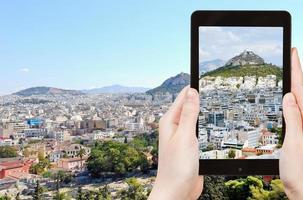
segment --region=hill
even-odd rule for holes
[[[278,80],[282,80],[283,73],[282,68],[275,65],[265,63],[264,59],[254,53],[255,52],[249,51],[245,51],[238,55],[232,58],[223,66],[214,70],[205,73],[200,76],[201,78],[207,76],[213,76],[232,77],[255,76],[259,77],[263,77],[269,75],[276,75]]]
[[[84,90],[81,92],[92,94],[112,93],[143,93],[150,89],[151,88],[137,87],[130,87],[119,85],[110,85],[112,86],[107,86],[99,88],[89,89],[91,90]]]
[[[79,95],[83,94],[82,92],[75,90],[68,90],[56,88],[51,87],[47,87],[41,86],[43,87],[34,87],[22,90],[13,94],[13,95],[24,96],[41,95]]]
[[[146,92],[148,94],[154,95],[155,94],[168,93],[166,92],[173,94],[178,93],[186,86],[190,84],[190,75],[186,73],[181,73],[177,75],[166,80],[159,86]]]

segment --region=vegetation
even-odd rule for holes
[[[33,200],[42,200],[43,199],[43,195],[42,197],[43,193],[43,190],[42,185],[41,187],[39,181],[37,181],[36,184],[35,190],[33,196]]]
[[[106,141],[101,143],[97,143],[93,149],[92,148],[91,154],[87,162],[87,167],[92,176],[97,177],[101,177],[105,173],[109,173],[111,172],[118,176],[122,176],[129,172],[131,172],[139,168],[139,169],[143,170],[146,166],[147,160],[146,156],[135,148],[126,144],[114,141]]]
[[[78,191],[77,195],[76,200],[112,200],[112,197],[110,193],[107,185],[106,185],[102,187],[97,191],[91,191],[91,190],[84,192],[83,191],[81,187],[78,187]]]
[[[257,177],[249,176],[247,178],[243,179],[231,180],[225,183],[228,189],[227,188],[227,193],[230,199],[245,199],[249,200],[258,199],[270,200],[277,199],[287,199],[287,198],[283,191],[283,186],[281,180],[278,179],[272,180],[270,184],[268,186],[261,178]]]
[[[81,170],[83,169],[83,165],[82,160],[83,162],[83,156],[87,155],[86,154],[86,152],[84,148],[80,147],[80,149],[77,155],[79,158],[80,156],[81,164],[81,168],[80,166]]]
[[[204,182],[204,188],[203,192],[198,200],[239,200],[237,199],[246,200],[283,200],[287,199],[287,198],[283,190],[283,185],[280,179],[273,179],[270,183],[266,183],[261,177],[255,177],[251,176],[240,178],[233,177],[215,176],[206,176]]]
[[[236,153],[234,149],[230,149],[228,153],[228,158],[230,159],[234,159],[236,157]]]
[[[49,168],[50,170],[50,161],[48,160],[49,159],[40,155],[38,155],[39,159],[39,162],[37,164],[33,164],[30,168],[30,173],[35,174],[41,175],[45,173]]]
[[[0,200],[11,200],[11,196],[10,198],[6,193],[5,195],[0,197]]]
[[[78,192],[77,190],[78,195],[77,193],[77,198],[75,199],[80,200],[84,200],[84,194],[81,187],[78,187]]]
[[[226,189],[227,189],[224,183],[225,183],[225,177],[221,176],[205,176],[204,179],[204,185],[203,192],[200,197],[199,200],[223,200],[228,199],[230,198],[226,197]]]
[[[10,146],[1,146],[0,149],[0,158],[4,158],[17,157],[17,153],[16,149]]]
[[[54,196],[53,199],[54,200],[67,200],[71,199],[69,195],[67,193],[63,192],[61,192],[57,191]]]
[[[257,65],[259,66],[253,65],[238,66],[228,67],[222,67],[212,71],[206,73],[201,76],[201,78],[206,76],[210,76],[217,77],[215,76],[230,77],[237,77],[252,76],[263,77],[269,75],[275,75],[277,76],[277,80],[282,80],[283,73],[282,68],[280,68],[274,65],[268,64],[264,64],[266,65]]]
[[[122,200],[147,200],[148,196],[147,195],[147,191],[145,191],[144,187],[134,178],[129,178],[131,179],[127,179],[126,182],[128,186],[127,188],[119,192],[118,197]]]

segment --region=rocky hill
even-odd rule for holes
[[[252,51],[244,50],[241,54],[234,57],[229,60],[225,65],[226,66],[236,66],[253,65],[260,65],[265,64],[265,63],[264,59],[257,55]]]
[[[214,70],[208,72],[201,75],[201,78],[207,76],[213,76],[232,77],[255,76],[259,77],[262,76],[272,75],[276,75],[278,80],[282,80],[283,73],[282,68],[275,65],[265,63],[264,59],[257,55],[253,52],[251,51],[244,51],[239,55],[232,58],[223,66]]]
[[[13,94],[13,95],[24,96],[41,95],[79,95],[83,94],[82,92],[75,90],[68,90],[56,88],[51,87],[47,87],[41,86],[43,87],[34,87],[22,90]]]
[[[190,75],[186,73],[181,73],[164,81],[160,86],[153,89],[147,91],[147,92],[145,93],[154,95],[155,94],[168,93],[166,92],[173,94],[178,93],[186,86],[190,84]]]

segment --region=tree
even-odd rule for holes
[[[104,185],[106,186],[101,187],[97,193],[96,196],[96,200],[112,200],[111,194],[110,194],[109,190],[108,185]]]
[[[236,154],[234,149],[230,149],[228,153],[228,158],[233,159],[235,158]]]
[[[147,198],[148,198],[144,189],[142,185],[134,178],[129,178],[131,179],[127,179],[126,182],[128,186],[127,189],[120,191],[118,195],[121,200],[147,200]]]
[[[5,195],[0,197],[0,200],[11,200],[11,197],[7,195],[9,194],[5,193]]]
[[[146,156],[135,148],[123,143],[118,142],[114,141],[106,141],[96,145],[92,150],[90,156],[87,161],[87,167],[92,176],[97,177],[101,177],[103,173],[107,173],[109,172],[114,173],[118,176],[124,176],[127,172],[131,172],[135,170],[143,164],[147,160]]]
[[[229,199],[226,195],[225,179],[223,176],[205,176],[204,179],[204,185],[203,192],[200,197],[199,200],[225,200]]]
[[[10,146],[0,146],[0,158],[4,158],[17,157],[17,153],[16,149]]]
[[[69,200],[70,198],[70,197],[67,193],[56,191],[55,195],[53,196],[53,200]]]
[[[77,198],[75,199],[80,200],[84,200],[85,198],[84,199],[84,194],[81,187],[79,185],[78,190]]]
[[[15,200],[22,200],[20,199],[20,195],[19,191],[16,195]]]
[[[81,147],[80,148],[80,149],[77,155],[79,158],[80,156],[81,167],[81,171],[83,168],[83,164],[82,160],[83,162],[83,157],[86,153],[85,149]]]
[[[87,191],[85,195],[85,200],[94,200],[94,192],[92,191]]]
[[[42,200],[43,190],[43,189],[40,185],[39,180],[38,182],[37,180],[36,185],[33,196],[33,200]]]
[[[50,161],[46,158],[41,158],[40,156],[39,161],[37,164],[33,164],[30,168],[30,173],[35,174],[41,175],[42,174],[47,171],[48,168],[49,170],[50,166]]]

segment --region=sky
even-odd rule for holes
[[[26,88],[36,86],[48,86],[69,89],[86,89],[115,84],[130,86],[155,87],[161,84],[164,80],[181,72],[190,72],[190,16],[193,11],[202,9],[221,10],[272,10],[276,9],[289,11],[293,17],[293,45],[303,50],[303,0],[252,0],[248,1],[238,0],[183,0],[165,1],[161,0],[145,1],[132,0],[116,1],[94,0],[87,1],[77,0],[47,0],[43,1],[37,0],[17,0],[13,1],[0,1],[0,65],[1,69],[0,88],[0,95],[7,94]]]
[[[232,58],[246,50],[252,51],[264,59],[266,63],[271,63],[279,66],[283,66],[283,27],[211,27],[201,26],[199,29],[199,62],[209,61],[217,59],[220,59],[224,61],[227,61]]]

